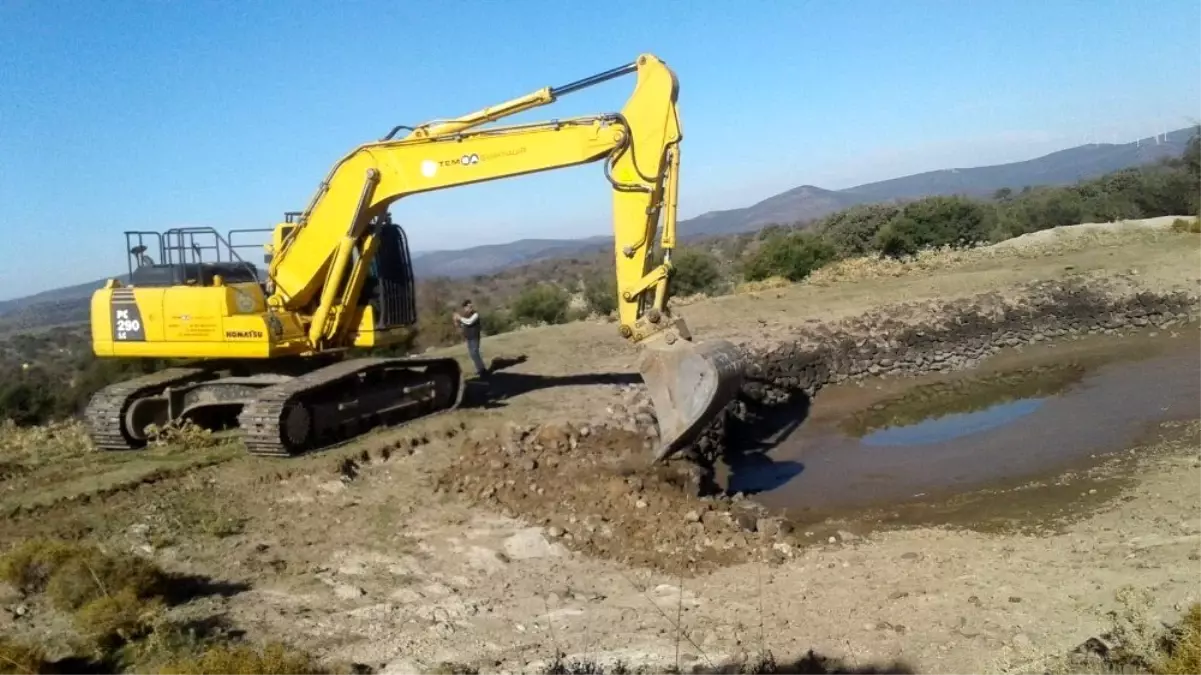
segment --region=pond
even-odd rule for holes
[[[772,441],[767,452],[746,454],[719,473],[718,480],[728,491],[746,493],[764,505],[796,515],[892,505],[954,495],[1021,478],[1089,464],[1097,454],[1133,446],[1149,427],[1164,421],[1197,419],[1201,408],[1201,353],[1195,330],[1176,339],[1157,333],[1142,337],[1063,343],[999,355],[975,370],[949,375],[829,387],[817,395],[798,426]]]

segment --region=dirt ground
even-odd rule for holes
[[[226,589],[172,610],[198,622],[214,617],[253,640],[282,639],[332,660],[357,662],[384,672],[416,672],[447,662],[473,665],[486,672],[534,670],[557,652],[598,660],[702,666],[772,651],[780,660],[813,650],[860,668],[901,661],[917,672],[1038,672],[1049,660],[1101,632],[1124,584],[1152,592],[1154,615],[1168,621],[1201,595],[1201,420],[1159,424],[1135,447],[1098,457],[1094,466],[1003,490],[999,503],[1016,504],[1053,490],[1056,508],[1039,510],[1037,526],[1019,532],[954,523],[862,528],[850,521],[799,530],[758,510],[748,500],[691,497],[678,470],[646,468],[645,441],[635,429],[601,429],[599,423],[636,404],[635,352],[618,338],[614,323],[586,322],[486,338],[484,357],[507,359],[483,405],[371,435],[350,446],[287,461],[246,457],[224,445],[193,452],[170,447],[118,456],[90,454],[72,426],[30,434],[8,430],[0,447],[0,540],[5,547],[32,536],[82,537],[152,557],[167,569],[228,581]],[[908,267],[882,266],[836,271],[811,283],[695,302],[681,309],[695,335],[767,344],[808,323],[830,321],[897,303],[1011,292],[1033,279],[1104,279],[1144,289],[1199,291],[1201,242],[1196,236],[1146,229],[1059,239],[1052,245],[930,257]],[[0,585],[0,633],[31,637],[66,649],[62,627],[49,612]]]

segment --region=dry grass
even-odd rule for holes
[[[212,673],[256,675],[261,674],[285,675],[292,674],[301,675],[331,673],[335,671],[322,664],[310,655],[300,650],[291,649],[281,643],[272,643],[259,648],[247,645],[213,645],[196,655],[166,662],[156,668],[155,672],[166,674],[191,675],[201,675]]]
[[[707,293],[702,292],[684,296],[675,296],[671,297],[670,302],[672,306],[685,306],[695,304],[707,300],[712,296]]]
[[[24,428],[8,423],[0,424],[0,513],[22,508],[35,509],[64,500],[115,490],[236,458],[244,454],[241,445],[187,430],[170,431],[148,450],[129,452],[98,452],[91,448],[83,425],[74,421]]]
[[[79,633],[91,643],[99,654],[106,654],[152,632],[156,621],[164,614],[165,606],[161,598],[141,598],[128,586],[112,594],[102,596],[88,602],[75,612],[74,617]]]
[[[1154,672],[1163,675],[1194,674],[1201,673],[1201,603],[1193,603],[1181,621],[1165,635],[1153,665]]]
[[[149,506],[150,512],[145,518],[147,543],[157,548],[163,548],[177,543],[182,539],[186,540],[205,536],[219,538],[224,538],[242,533],[250,519],[243,509],[236,493],[211,484],[194,474],[183,478],[179,489],[172,491],[170,499]]]
[[[792,285],[792,282],[785,278],[780,276],[774,276],[758,281],[748,281],[737,284],[734,289],[734,294],[743,294],[759,292]]]
[[[973,266],[999,264],[1006,260],[1043,258],[1094,249],[1117,248],[1139,243],[1157,243],[1185,231],[1198,233],[1201,221],[1176,218],[1168,227],[1168,220],[1162,218],[1114,223],[1092,223],[1058,228],[1027,234],[990,245],[964,249],[946,247],[924,250],[913,257],[901,260],[870,256],[842,260],[817,270],[806,282],[819,286],[865,280],[894,278],[915,275],[925,275]]]
[[[43,673],[49,670],[45,652],[39,647],[19,643],[4,637],[0,636],[0,675],[10,675]]]
[[[28,540],[0,558],[0,578],[27,595],[45,595],[54,608],[70,615],[79,633],[86,638],[100,655],[147,633],[164,606],[161,596],[167,592],[168,576],[152,563],[132,555],[106,552],[95,546],[44,539]]]
[[[1172,231],[1179,233],[1192,233],[1194,234],[1201,233],[1201,218],[1186,219],[1184,218],[1177,218],[1172,222],[1171,227]]]
[[[826,266],[816,271],[809,277],[808,282],[815,285],[825,285],[873,279],[891,278],[917,274],[922,274],[958,268],[993,256],[985,253],[988,249],[953,249],[947,247],[922,251],[912,258],[900,260],[873,256],[844,259]]]
[[[1119,609],[1109,612],[1110,629],[1101,640],[1091,640],[1070,656],[1052,659],[1043,672],[1052,673],[1143,673],[1151,675],[1180,675],[1201,673],[1201,603],[1193,603],[1175,625],[1165,626],[1155,620],[1150,611],[1151,598],[1148,592],[1137,592],[1130,585],[1117,590]]]
[[[1148,672],[1159,657],[1160,633],[1150,613],[1151,597],[1147,592],[1138,592],[1132,587],[1127,586],[1118,590],[1117,597],[1120,608],[1109,613],[1111,625],[1111,640],[1117,645],[1107,656],[1108,665],[1120,667],[1133,667]]]
[[[10,420],[0,421],[0,461],[6,465],[21,466],[27,469],[56,462],[64,458],[78,455],[91,451],[83,424],[73,421],[59,422],[37,427],[19,427]]]
[[[189,420],[179,424],[172,424],[159,428],[152,423],[144,430],[152,446],[162,448],[185,449],[190,450],[213,447],[221,443],[221,438],[213,434],[211,430],[203,428]]]

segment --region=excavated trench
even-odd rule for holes
[[[649,429],[634,420],[646,420],[647,402],[635,402],[630,417],[593,425],[512,426],[505,435],[468,438],[458,459],[441,477],[440,487],[470,500],[541,524],[565,546],[588,553],[683,574],[747,560],[784,560],[798,547],[814,542],[815,523],[831,520],[829,508],[796,514],[806,498],[811,507],[835,496],[876,493],[883,502],[911,495],[914,487],[931,493],[955,484],[956,470],[911,471],[916,481],[886,476],[879,483],[899,489],[891,492],[854,483],[875,471],[870,464],[850,461],[806,484],[797,459],[772,457],[805,417],[839,419],[834,428],[860,446],[891,449],[888,434],[945,434],[933,441],[952,447],[961,435],[937,429],[904,430],[939,412],[985,415],[969,420],[967,425],[1002,427],[1016,417],[1040,414],[1025,408],[1094,377],[1104,358],[1063,362],[1046,357],[1035,372],[998,371],[990,381],[939,384],[936,379],[967,371],[1000,352],[1031,345],[1068,344],[1092,336],[1168,330],[1195,340],[1198,299],[1186,293],[1158,294],[1062,283],[1034,283],[1010,297],[986,295],[969,299],[891,307],[838,323],[808,328],[787,343],[747,352],[751,365],[738,399],[729,405],[682,461],[647,467]],[[846,415],[820,413],[825,402],[850,389],[881,393],[882,398]],[[752,479],[778,484],[772,498],[731,494],[729,467],[741,467]],[[908,387],[935,378],[918,396],[886,403],[889,382]],[[1004,462],[976,477],[974,485],[1012,475]],[[1090,443],[1073,444],[1068,460],[1083,457]],[[1168,370],[1196,367],[1177,361],[1159,367]],[[765,464],[758,473],[744,469],[749,463]],[[794,485],[802,496],[781,488]],[[811,489],[815,482],[830,489]]]

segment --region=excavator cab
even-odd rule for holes
[[[128,260],[128,285],[132,287],[158,288],[182,285],[208,287],[218,279],[226,283],[261,283],[261,273],[258,267],[239,258],[234,251],[238,247],[229,243],[235,234],[253,230],[233,230],[224,238],[211,228],[194,227],[190,228],[174,228],[164,232],[146,231],[125,231]]]

